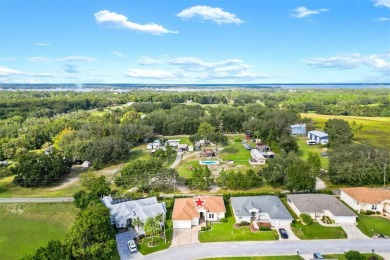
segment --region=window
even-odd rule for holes
[[[209,214],[209,219],[213,219],[214,218],[214,214]]]
[[[372,208],[370,209],[375,210],[377,209],[377,205],[372,205]]]

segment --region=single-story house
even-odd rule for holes
[[[360,213],[363,209],[365,211],[369,210],[374,211],[378,211],[384,214],[387,213],[388,216],[390,216],[390,189],[380,188],[355,187],[354,187],[352,188],[341,188],[340,199],[346,203],[352,208]]]
[[[198,225],[205,221],[213,222],[218,221],[225,217],[226,210],[222,196],[195,196],[191,198],[181,198],[175,199],[172,216],[173,228],[190,228]]]
[[[315,130],[313,131],[309,131],[308,134],[308,138],[313,141],[314,141],[318,144],[327,144],[329,142],[328,138],[328,134],[324,132]]]
[[[116,225],[117,228],[124,228],[131,224],[132,219],[139,217],[144,223],[147,218],[154,217],[158,214],[162,213],[165,217],[166,211],[165,203],[159,203],[156,197],[145,198],[137,200],[123,199],[114,200],[111,196],[106,196],[102,198],[102,201],[108,209],[109,207],[111,219],[111,224]],[[142,228],[141,227],[140,232],[142,235],[144,232]]]
[[[290,126],[291,134],[294,135],[306,135],[306,124],[294,124],[296,125],[292,125]]]
[[[159,148],[161,145],[160,141],[157,139],[152,143],[150,143],[147,145],[147,149],[150,150]]]
[[[176,139],[174,140],[168,140],[167,139],[166,144],[172,147],[176,147],[180,144],[180,140]]]
[[[335,221],[335,223],[356,223],[356,219],[357,215],[334,196],[326,194],[291,194],[287,196],[287,200],[289,204],[294,211],[298,216],[302,213],[310,215],[312,219],[321,218],[324,216],[326,216]]]
[[[259,152],[258,150],[254,149],[252,149],[251,152],[251,158],[250,162],[251,164],[264,165],[266,163],[266,159],[264,155]]]
[[[184,151],[188,151],[188,145],[186,144],[179,144],[177,147],[178,151],[182,151],[180,152]]]
[[[272,226],[286,226],[292,224],[293,218],[278,196],[264,195],[266,196],[257,196],[235,197],[231,197],[231,202],[236,223],[256,221],[263,222],[271,223]]]

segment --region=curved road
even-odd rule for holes
[[[25,203],[23,202],[29,203],[33,202],[40,203],[50,203],[69,202],[73,202],[73,198],[71,197],[63,197],[61,198],[0,198],[0,203]]]
[[[349,239],[341,239],[339,240],[322,240],[278,241],[248,242],[231,242],[209,243],[194,244],[190,245],[174,247],[145,256],[141,259],[161,260],[166,259],[172,259],[189,260],[209,257],[226,256],[255,256],[278,255],[295,255],[298,249],[300,254],[312,254],[315,252],[321,252],[322,254],[337,253],[342,253],[351,250],[357,250],[361,252],[371,252],[373,248],[376,253],[386,253],[390,252],[390,239],[351,240]]]

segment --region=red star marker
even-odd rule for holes
[[[196,203],[196,207],[201,206],[202,207],[204,202],[204,200],[203,202],[200,198],[200,196],[199,196],[197,201],[195,201]]]

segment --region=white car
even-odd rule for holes
[[[130,240],[126,243],[128,244],[129,251],[132,253],[137,251],[137,247],[134,241],[135,240]]]

